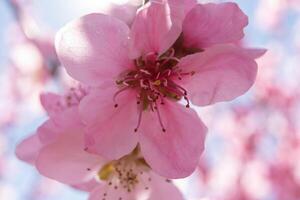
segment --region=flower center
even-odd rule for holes
[[[125,190],[125,192],[129,193],[133,192],[138,184],[142,185],[145,190],[149,190],[149,182],[151,182],[151,178],[148,172],[150,169],[148,165],[143,158],[137,156],[136,152],[134,152],[129,155],[125,156],[118,160],[110,162],[103,166],[99,171],[97,175],[100,181],[106,181],[107,185],[107,190],[103,194],[103,199],[109,196],[111,192],[115,193],[116,192],[123,194]],[[122,197],[118,198],[122,200]]]
[[[178,101],[183,98],[186,102],[186,107],[189,108],[190,104],[189,100],[187,96],[188,94],[186,90],[175,82],[181,80],[185,76],[190,76],[195,74],[195,71],[189,72],[185,72],[178,67],[179,59],[174,56],[176,51],[172,48],[160,56],[154,53],[150,53],[136,60],[135,61],[135,69],[128,71],[124,72],[116,82],[120,89],[114,96],[115,107],[118,107],[117,100],[117,96],[124,91],[128,89],[135,89],[137,92],[137,103],[139,106],[139,115],[137,127],[134,130],[136,133],[138,129],[141,122],[142,114],[143,111],[148,110],[156,112],[163,132],[167,131],[166,130],[162,122],[159,110],[159,105],[163,106],[165,103],[165,98],[170,99],[168,100]]]

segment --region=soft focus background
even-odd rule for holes
[[[189,178],[176,181],[188,200],[300,200],[300,87],[300,0],[234,0],[249,17],[249,25],[246,31],[245,45],[255,47],[263,47],[268,49],[267,54],[259,60],[259,72],[256,84],[246,95],[230,103],[221,103],[210,107],[198,108],[199,114],[209,128],[209,134],[206,144],[206,148],[197,171]],[[38,126],[45,120],[45,115],[39,103],[39,92],[44,91],[63,91],[70,81],[58,64],[53,49],[53,38],[57,30],[72,19],[91,12],[109,12],[109,0],[0,0],[0,200],[82,200],[87,198],[86,194],[76,191],[49,179],[40,177],[34,168],[18,160],[14,154],[15,146],[25,137],[33,133]],[[122,6],[127,0],[110,0],[119,6],[113,11],[116,16],[121,12],[126,12]],[[138,1],[132,3],[133,9]],[[199,2],[214,2],[208,0]]]

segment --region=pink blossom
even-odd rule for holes
[[[138,13],[130,29],[125,23],[113,17],[100,14],[90,14],[68,24],[57,34],[56,45],[58,56],[70,75],[83,83],[93,87],[90,93],[80,104],[80,114],[82,119],[87,126],[86,130],[88,151],[98,154],[108,159],[118,159],[131,152],[139,144],[146,161],[154,171],[163,176],[170,178],[186,177],[194,171],[204,147],[204,141],[207,129],[194,110],[190,108],[190,101],[197,105],[207,105],[222,101],[232,100],[246,92],[252,85],[256,77],[257,65],[254,59],[265,52],[260,50],[248,50],[228,43],[235,43],[243,38],[243,29],[247,24],[247,18],[236,4],[231,3],[198,5],[187,7],[178,1],[159,2],[153,1],[145,5]],[[175,103],[182,99],[187,105]]]
[[[136,199],[147,199],[151,200],[162,199],[162,200],[171,198],[175,200],[182,200],[183,198],[178,189],[168,180],[153,173],[139,152],[138,147],[130,154],[125,156],[118,160],[110,161],[98,155],[87,153],[84,142],[84,126],[78,117],[78,102],[76,106],[75,101],[71,101],[72,97],[80,97],[74,92],[81,92],[78,90],[71,90],[71,95],[69,94],[64,97],[48,93],[41,97],[43,104],[50,114],[50,118],[38,129],[37,133],[23,141],[17,148],[17,154],[19,158],[36,166],[40,173],[43,175],[74,187],[78,189],[84,190],[91,193],[89,199],[93,200],[100,199],[112,200],[117,199],[127,200]],[[63,101],[68,103],[64,107]]]

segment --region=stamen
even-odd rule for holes
[[[187,103],[186,107],[189,108],[190,108],[190,104],[189,100],[185,95],[184,98],[185,99]]]
[[[155,102],[157,117],[158,115],[159,122],[163,132],[166,132],[166,129],[165,129],[163,124],[162,121],[158,107],[157,102]]]
[[[183,72],[179,74],[182,75],[191,75],[191,76],[195,74],[197,72],[193,71],[190,71],[192,72]]]
[[[142,118],[143,109],[141,107],[140,110],[138,118],[138,122],[136,128],[135,127],[134,132],[137,132],[139,127],[140,127],[141,122]]]
[[[149,88],[149,86],[145,84],[144,83],[144,79],[140,79],[140,86],[145,89]]]
[[[184,88],[177,84],[173,82],[174,85],[181,90],[182,90],[184,95],[186,96],[187,94],[187,92]]]
[[[156,77],[155,79],[158,80],[160,75],[160,72],[159,72]]]
[[[140,69],[140,73],[141,72],[151,76],[152,74],[148,71],[144,69]]]
[[[116,92],[113,97],[113,100],[115,104],[114,105],[115,108],[118,107],[118,103],[116,101],[117,96],[128,89],[130,86],[127,86],[123,88]]]
[[[182,68],[178,64],[180,60],[176,57],[175,48],[170,48],[167,52],[160,56],[156,53],[149,53],[135,60],[136,69],[125,73],[121,80],[117,81],[117,85],[121,85],[125,87],[119,90],[114,96],[115,107],[118,107],[118,104],[116,103],[116,99],[119,94],[129,88],[131,88],[137,91],[137,106],[139,110],[138,117],[138,122],[134,132],[137,132],[140,126],[142,118],[142,113],[146,110],[156,112],[161,127],[163,132],[167,131],[166,130],[163,124],[158,105],[164,105],[165,103],[164,98],[166,98],[177,101],[183,97],[186,102],[186,107],[189,108],[190,106],[190,102],[187,96],[187,92],[184,88],[177,84],[176,85],[176,80],[182,80],[183,76],[192,75],[196,72],[184,72]]]

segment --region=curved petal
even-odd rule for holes
[[[40,94],[40,101],[43,107],[47,112],[50,117],[63,110],[59,103],[63,97],[57,94],[49,92],[50,93],[44,93]]]
[[[56,125],[53,120],[50,119],[46,121],[37,129],[37,134],[42,144],[48,144],[55,140],[59,135],[60,134],[60,130],[59,129]]]
[[[180,7],[183,7],[184,9],[184,15],[182,20],[184,19],[187,13],[189,13],[189,12],[193,7],[197,5],[197,0],[165,0],[168,1],[171,6],[171,8],[177,9],[177,12],[180,12]]]
[[[184,12],[184,7],[177,6],[173,6],[174,9],[171,9],[169,4],[165,1],[161,2],[151,1],[138,12],[136,17],[133,23],[130,35],[130,46],[131,50],[130,55],[133,58],[137,58],[140,56],[145,55],[149,53],[154,53],[161,54],[165,52],[169,48],[170,48],[179,36],[181,32],[181,28]]]
[[[164,105],[159,107],[162,122],[166,131],[163,132],[158,120],[159,120],[155,112],[145,112],[139,134],[139,140],[141,147],[142,154],[148,163],[154,171],[162,176],[169,178],[182,178],[189,175],[193,172],[204,149],[204,142],[207,130],[205,126],[192,108],[187,108],[177,103],[172,102],[168,102]]]
[[[94,189],[98,187],[99,183],[98,181],[99,180],[93,179],[87,182],[82,183],[74,185],[72,185],[72,187],[78,190],[84,191],[86,192],[90,192],[94,190]]]
[[[151,181],[150,185],[151,191],[150,196],[148,200],[158,200],[156,199],[163,200],[170,200],[168,199],[177,200],[184,200],[182,193],[179,190],[171,181],[157,175],[153,173],[151,173]]]
[[[53,141],[58,137],[61,135],[62,130],[65,130],[74,127],[74,123],[76,125],[81,125],[82,123],[80,118],[79,117],[78,106],[73,106],[75,107],[68,108],[65,110],[59,113],[54,115],[40,126],[37,131],[37,133],[39,136],[39,138],[43,144],[47,144],[52,142]]]
[[[219,45],[207,49],[203,52],[187,56],[181,59],[179,66],[186,71],[194,72],[196,73],[192,76],[185,77],[181,85],[187,90],[192,102],[197,105],[203,106],[222,101],[229,101],[245,93],[254,83],[257,72],[257,65],[252,55],[245,49],[231,45]]]
[[[83,128],[79,125],[74,124],[74,127],[66,130],[62,130],[59,137],[56,140],[42,148],[38,157],[36,163],[37,168],[41,174],[48,177],[56,180],[66,184],[73,184],[71,185],[79,184],[90,181],[94,176],[97,172],[104,161],[101,157],[96,155],[90,154],[85,151],[84,140]]]
[[[39,138],[37,134],[33,134],[35,135],[30,136],[22,141],[16,148],[16,155],[19,159],[24,161],[28,163],[33,165],[34,164],[37,157],[40,149],[43,146],[39,139]]]
[[[243,38],[244,34],[243,31],[244,27],[248,24],[248,19],[246,15],[242,12],[236,3],[222,3],[218,4],[210,3],[208,4],[199,4],[192,9],[186,17],[183,23],[183,32],[184,44],[186,47],[199,48],[204,48],[215,44],[228,43],[233,43],[238,41]]]
[[[120,200],[118,199],[125,200],[131,200],[136,199],[133,195],[132,191],[130,194],[128,191],[123,188],[114,189],[110,188],[109,187],[107,184],[103,183],[104,184],[100,184],[91,192],[89,197],[88,200],[103,200],[101,199],[110,200]]]
[[[253,58],[253,59],[257,59],[263,56],[267,51],[266,49],[251,48],[247,48],[246,50],[249,56]]]
[[[88,85],[93,85],[91,86],[99,85],[107,81],[111,81],[123,71],[127,69],[133,65],[132,61],[128,58],[128,50],[127,45],[128,41],[129,29],[125,23],[113,17],[100,14],[89,14],[68,24],[60,30],[56,37],[56,48],[59,58],[69,74],[74,78]]]
[[[150,1],[163,4],[163,3],[167,3],[169,4],[172,11],[173,12],[174,10],[174,17],[179,17],[183,20],[186,14],[197,4],[197,0],[150,0]],[[182,10],[184,13],[184,15],[182,15]],[[183,7],[183,11],[182,9]]]
[[[84,98],[80,104],[80,112],[82,119],[87,126],[86,130],[87,146],[89,152],[97,153],[100,155],[112,160],[117,159],[131,152],[137,144],[137,135],[134,131],[138,120],[137,107],[134,94],[130,91],[125,91],[119,94],[116,98],[118,105],[116,108],[113,98],[114,94],[117,92],[117,88],[108,88],[110,89],[97,90],[93,90],[89,95]]]

